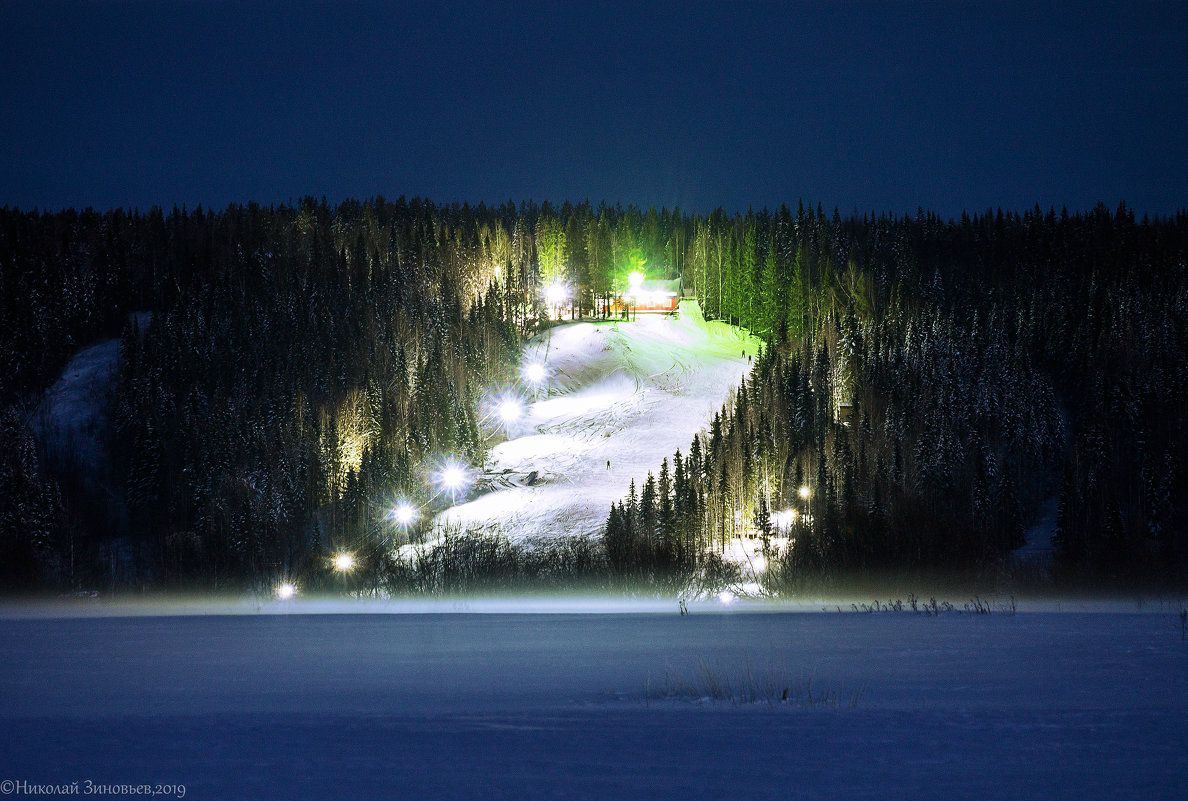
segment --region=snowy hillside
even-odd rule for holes
[[[625,497],[632,479],[640,488],[649,471],[657,471],[662,460],[678,449],[686,453],[693,434],[706,426],[742,380],[759,348],[759,340],[725,323],[705,321],[695,301],[682,302],[678,318],[646,314],[631,322],[572,323],[555,327],[532,340],[525,348],[524,364],[543,364],[547,373],[524,417],[509,427],[509,440],[494,447],[475,498],[439,514],[438,523],[499,529],[513,539],[600,533],[611,504]]]
[[[119,356],[119,339],[110,339],[81,350],[69,362],[58,381],[47,391],[37,422],[40,434],[62,447],[75,452],[85,475],[94,476],[103,468],[105,457],[99,435],[105,413],[105,407],[114,379]]]
[[[81,474],[102,481],[107,459],[100,433],[106,424],[120,356],[120,338],[111,338],[82,349],[71,358],[59,378],[47,391],[34,421],[41,436],[76,459]],[[136,323],[143,332],[151,321],[151,312],[137,312],[129,315],[129,320]]]

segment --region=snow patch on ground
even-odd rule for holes
[[[658,472],[661,461],[679,449],[686,453],[693,434],[705,427],[742,381],[761,345],[758,339],[726,323],[705,321],[695,301],[683,301],[678,316],[642,315],[635,321],[576,322],[551,328],[526,344],[523,363],[542,363],[549,374],[546,383],[535,390],[525,416],[510,427],[507,440],[493,448],[479,482],[479,495],[438,515],[436,524],[497,531],[516,541],[528,538],[599,534],[604,526],[610,505],[626,496],[632,479],[640,489],[649,471]]]
[[[52,446],[74,455],[82,475],[99,477],[105,465],[106,456],[101,439],[101,432],[106,423],[119,360],[120,338],[112,338],[82,349],[71,358],[60,377],[47,392],[34,418],[36,433]],[[151,312],[129,314],[129,320],[135,322],[143,332],[151,321]]]
[[[84,349],[71,359],[60,378],[47,392],[36,419],[38,435],[61,448],[74,451],[79,464],[86,475],[96,476],[104,464],[105,456],[99,436],[106,419],[107,402],[115,379],[119,356],[119,339],[110,339]]]

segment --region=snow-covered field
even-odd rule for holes
[[[507,603],[394,605],[395,614],[299,614],[317,604],[266,607],[263,613],[80,617],[24,611],[0,615],[0,780],[44,784],[183,784],[190,799],[332,798],[847,799],[1181,799],[1188,783],[1188,650],[1175,608],[1100,607],[1094,611],[1025,610],[1016,615],[842,613],[805,603],[794,613],[697,604],[687,618],[663,607],[593,606],[606,613],[554,614],[541,602],[519,615]],[[715,682],[735,699],[709,700]]]
[[[509,426],[508,440],[494,447],[474,498],[439,515],[437,523],[502,531],[512,539],[598,533],[605,524],[610,505],[626,496],[632,478],[640,488],[649,471],[658,472],[662,460],[678,449],[686,453],[694,433],[707,426],[750,368],[749,359],[758,353],[760,341],[725,323],[705,321],[695,301],[682,302],[679,317],[644,315],[631,322],[572,323],[552,328],[526,344],[524,363],[545,365],[547,377],[523,418]]]

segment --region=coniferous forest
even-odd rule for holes
[[[712,551],[738,535],[788,539],[766,579],[774,592],[869,575],[1009,572],[1012,553],[1046,501],[1057,499],[1057,550],[1050,580],[1182,584],[1188,565],[1188,216],[1137,220],[1129,210],[990,212],[946,221],[933,215],[844,217],[801,205],[745,215],[582,205],[438,206],[423,200],[375,200],[331,205],[308,198],[293,206],[233,206],[224,210],[0,212],[0,585],[7,591],[250,589],[290,574],[310,588],[340,589],[326,562],[335,549],[348,547],[361,557],[359,586],[394,593],[481,586],[474,564],[497,565],[501,577],[550,586],[672,587],[723,567]],[[439,549],[429,573],[393,561],[389,551],[400,537],[382,513],[396,496],[431,504],[422,476],[446,453],[480,463],[490,438],[481,410],[484,394],[515,378],[520,344],[544,323],[541,287],[560,278],[575,289],[573,315],[595,314],[636,269],[681,281],[707,316],[749,329],[765,342],[750,376],[707,428],[610,509],[604,539],[533,552],[472,537]],[[41,401],[72,356],[85,346],[119,337],[119,362],[105,398],[99,462],[82,458],[79,445],[46,434]]]

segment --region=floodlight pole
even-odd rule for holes
[[[551,347],[551,338],[552,328],[550,325],[546,339],[546,345],[545,364],[548,364],[548,358]],[[547,370],[546,371],[544,377],[546,388],[546,400],[550,397],[551,391],[551,385],[550,376]]]

